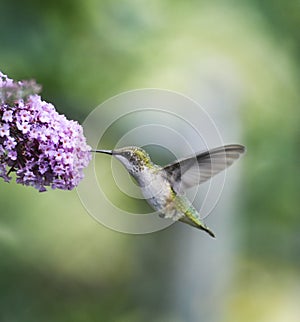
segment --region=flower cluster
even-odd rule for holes
[[[39,86],[32,81],[15,82],[0,72],[0,176],[7,182],[11,181],[11,172],[16,172],[16,182],[34,187],[41,191],[45,191],[47,186],[66,190],[70,190],[77,186],[83,177],[83,170],[88,164],[91,158],[90,148],[86,143],[82,128],[77,122],[67,120],[65,116],[58,114],[52,104],[42,101],[38,94]]]

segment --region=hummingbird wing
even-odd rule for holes
[[[166,171],[168,178],[174,190],[178,193],[182,193],[186,189],[202,183],[206,181],[215,175],[227,168],[245,152],[245,147],[241,145],[233,144],[220,147],[200,153],[194,156],[177,161],[164,167],[163,170]]]

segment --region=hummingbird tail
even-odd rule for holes
[[[204,223],[197,220],[197,222],[188,217],[185,216],[181,218],[180,217],[179,221],[190,225],[206,232],[212,237],[215,238],[215,235],[210,228],[205,225]]]
[[[211,237],[215,238],[216,237],[214,233],[213,234],[212,230],[210,230],[206,225],[202,225],[197,227],[197,228],[201,229],[208,233]]]

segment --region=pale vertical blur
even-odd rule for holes
[[[182,224],[154,234],[135,236],[120,234],[102,227],[87,214],[75,192],[51,191],[41,194],[29,188],[0,182],[1,213],[0,218],[0,321],[111,321],[115,322],[166,321],[179,322],[298,321],[300,314],[299,307],[300,239],[299,194],[300,188],[299,171],[300,77],[299,1],[282,4],[279,0],[234,2],[230,1],[138,1],[60,0],[44,1],[30,0],[25,2],[13,1],[0,3],[0,70],[15,79],[33,78],[43,85],[42,98],[55,104],[59,112],[82,123],[95,106],[111,96],[130,89],[149,87],[164,88],[180,92],[198,101],[213,117],[222,134],[225,143],[244,143],[248,150],[243,160],[228,172],[224,193],[214,213],[206,220],[216,231],[217,239],[213,240],[202,233]],[[108,147],[118,140],[122,129],[106,137],[104,144]],[[146,207],[142,201],[128,201],[128,206],[140,210]],[[169,162],[169,155],[154,155],[162,162]],[[108,172],[104,181],[113,184]],[[107,158],[102,166],[111,167]]]

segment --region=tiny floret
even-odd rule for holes
[[[58,114],[53,105],[42,100],[38,93],[41,87],[33,81],[16,82],[0,72],[0,175],[7,183],[12,179],[11,174],[15,173],[17,183],[34,187],[40,191],[45,191],[47,187],[70,190],[77,186],[83,177],[83,169],[88,165],[91,158],[91,149],[86,143],[82,128],[76,121],[68,120],[64,115]]]

